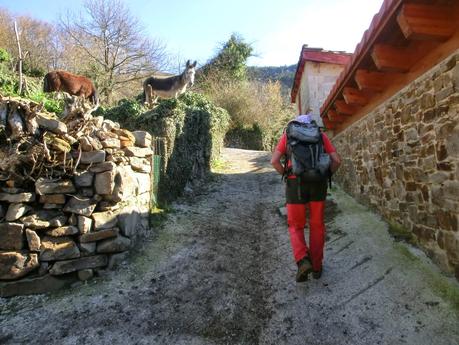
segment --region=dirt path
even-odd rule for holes
[[[36,296],[0,299],[0,344],[197,344],[387,344],[459,344],[459,289],[456,281],[443,277],[423,255],[401,243],[395,243],[388,235],[385,223],[340,191],[334,189],[328,203],[326,259],[323,278],[300,284],[294,282],[295,271],[285,221],[277,212],[283,201],[282,183],[269,166],[269,153],[228,149],[224,153],[224,160],[229,162],[216,179],[200,192],[182,199],[175,205],[166,222],[124,266],[84,285],[49,296]]]

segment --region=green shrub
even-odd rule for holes
[[[10,62],[11,60],[10,54],[4,49],[0,48],[0,62]]]
[[[177,99],[160,100],[159,104],[153,109],[148,111],[138,102],[131,100],[124,100],[119,102],[118,106],[110,109],[101,109],[96,113],[117,122],[123,127],[132,130],[145,130],[149,132],[155,137],[165,138],[166,147],[163,153],[163,170],[159,187],[159,201],[169,201],[181,194],[188,182],[204,177],[210,170],[211,162],[218,159],[223,142],[229,123],[229,115],[224,109],[217,107],[201,94],[187,92]]]

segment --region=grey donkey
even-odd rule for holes
[[[196,65],[198,64],[196,60],[192,65],[189,59],[186,63],[186,68],[182,74],[168,77],[150,77],[145,80],[143,84],[145,104],[151,107],[157,101],[158,97],[163,98],[177,98],[181,94],[185,92],[188,85],[192,86],[194,82]]]

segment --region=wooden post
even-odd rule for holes
[[[19,81],[18,94],[21,95],[22,93],[23,80],[22,71],[22,60],[23,60],[19,37],[17,26],[17,22],[15,20],[14,25],[14,26],[16,37],[19,55]]]

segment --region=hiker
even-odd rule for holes
[[[316,280],[321,277],[325,236],[324,211],[328,180],[341,164],[341,159],[326,134],[322,133],[310,114],[296,116],[294,120],[289,122],[286,129],[281,137],[271,158],[271,163],[277,172],[285,177],[286,187],[286,199],[288,228],[294,257],[298,267],[296,282],[302,282],[307,280],[310,272]],[[315,170],[311,173],[306,166],[309,162],[304,162],[304,157],[300,157],[302,152],[316,158],[322,153],[324,164],[323,171]],[[308,144],[299,139],[294,137],[296,132],[301,133],[302,128],[308,128],[307,131],[316,133],[317,143]],[[309,206],[309,224],[310,232],[308,248],[305,238],[304,229],[306,222],[306,206]],[[280,161],[285,156],[285,167]],[[312,155],[308,154],[312,150],[318,150]],[[315,162],[317,166],[320,166],[321,162]]]

